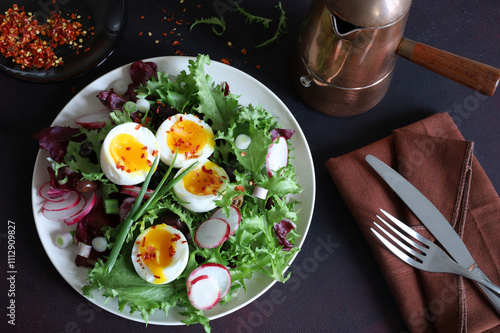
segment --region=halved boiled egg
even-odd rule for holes
[[[203,161],[194,166],[181,180],[174,185],[173,189],[174,193],[184,207],[194,212],[206,212],[216,208],[215,201],[221,199],[220,193],[226,186],[225,180],[228,180],[228,176],[224,169],[220,167],[216,164],[210,161]],[[185,168],[178,171],[179,175]]]
[[[155,157],[159,152],[159,147],[155,135],[148,129],[140,124],[132,123],[124,123],[113,128],[107,135],[101,148],[100,157],[100,162],[101,168],[106,177],[116,184],[121,185],[134,185],[143,182],[152,166]]]
[[[158,129],[156,135],[160,148],[160,154],[162,162],[170,166],[177,151],[178,155],[172,167],[179,168],[189,165],[198,160],[206,160],[213,153],[215,144],[214,135],[210,126],[193,114],[177,114],[166,119]]]
[[[139,276],[148,282],[154,284],[164,284],[175,280],[184,270],[187,264],[189,257],[189,247],[184,235],[178,230],[173,227],[166,224],[154,225],[147,229],[138,236],[134,245],[131,256],[134,267]]]

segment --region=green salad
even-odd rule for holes
[[[116,298],[121,312],[128,304],[131,313],[139,312],[146,323],[155,311],[180,311],[184,324],[200,323],[208,333],[211,327],[203,309],[229,302],[238,292],[245,292],[245,283],[256,273],[261,272],[278,281],[285,282],[289,276],[284,273],[291,259],[298,250],[294,243],[298,236],[295,226],[298,221],[295,201],[289,197],[302,191],[288,153],[293,130],[281,128],[273,116],[259,105],[239,105],[239,96],[232,94],[226,81],[217,85],[205,71],[205,66],[211,64],[208,56],[200,55],[194,60],[190,60],[188,70],[172,77],[158,70],[156,64],[149,62],[135,62],[130,69],[132,82],[121,89],[116,86],[99,94],[99,98],[107,108],[107,112],[77,120],[81,126],[76,128],[50,128],[36,135],[42,147],[50,152],[52,165],[49,171],[51,178],[48,200],[69,197],[68,193],[75,192],[85,196],[87,203],[77,218],[58,219],[75,226],[75,242],[88,245],[89,251],[78,253],[77,264],[89,267],[87,282],[82,293],[89,298],[97,292],[108,298]],[[125,171],[123,179],[130,179],[131,167],[113,160],[110,167],[105,165],[109,149],[107,139],[116,128],[134,127],[149,131],[158,138],[158,132],[173,133],[176,125],[170,125],[165,132],[162,126],[167,120],[193,117],[206,124],[212,148],[203,158],[201,151],[192,150],[204,144],[192,144],[191,150],[181,150],[189,139],[177,139],[175,150],[170,144],[168,160],[163,150],[145,144],[141,147],[146,153],[148,167],[139,183],[128,182],[111,174],[117,171]],[[136,250],[146,239],[147,231],[166,224],[175,229],[168,234],[174,236],[169,246],[172,266],[182,246],[174,241],[181,239],[186,251],[176,264],[180,268],[177,276],[166,284],[152,278],[148,281],[134,263]],[[220,174],[213,182],[200,188],[213,198],[203,207],[192,205],[193,201],[175,191],[179,184],[188,186],[187,179],[199,166],[208,175]],[[225,279],[227,290],[219,290],[220,278],[211,279],[209,270],[195,276],[201,268],[216,266],[229,272]],[[158,248],[149,245],[148,258],[139,252],[136,257],[159,260]],[[50,139],[64,131],[69,139],[61,148]],[[104,242],[104,249],[89,248],[96,238]],[[206,295],[196,290],[195,285],[204,290],[213,291],[213,295]],[[133,150],[132,143],[125,151]],[[182,160],[184,164],[179,166],[175,163]]]

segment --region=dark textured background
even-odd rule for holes
[[[62,83],[46,84],[27,83],[0,73],[1,115],[0,127],[2,160],[0,170],[2,178],[0,245],[0,327],[19,332],[159,331],[180,332],[202,332],[201,326],[179,327],[146,326],[113,315],[93,305],[73,290],[56,271],[44,252],[36,232],[31,209],[30,191],[32,170],[38,147],[31,134],[51,123],[55,116],[74,95],[92,81],[115,68],[139,59],[173,54],[178,50],[187,55],[206,53],[214,60],[229,58],[231,65],[251,75],[268,87],[287,105],[301,126],[311,147],[317,180],[317,198],[313,220],[305,243],[290,270],[299,278],[295,284],[277,284],[257,301],[234,313],[210,323],[215,332],[404,332],[406,328],[372,255],[358,228],[323,165],[328,158],[346,153],[389,135],[393,130],[438,112],[450,112],[466,139],[475,141],[476,155],[496,189],[500,191],[500,95],[485,99],[470,90],[402,59],[398,60],[391,87],[382,102],[366,114],[350,118],[333,118],[315,112],[301,102],[293,91],[289,78],[289,61],[310,1],[284,0],[283,5],[288,17],[288,31],[279,44],[257,49],[252,46],[270,37],[269,33],[254,25],[245,24],[240,16],[229,11],[224,12],[228,28],[222,37],[215,36],[208,26],[199,25],[190,32],[186,23],[198,18],[218,15],[214,7],[227,2],[222,0],[204,1],[129,0],[127,4],[127,20],[124,34],[114,53],[99,67],[79,78]],[[404,36],[500,68],[500,2],[496,0],[422,0],[413,3]],[[7,326],[7,238],[7,220],[16,222],[16,327]],[[249,11],[259,15],[277,18],[276,1],[244,0],[239,3]],[[321,262],[315,259],[315,253],[322,242],[333,242],[335,247]],[[168,13],[185,24],[180,25],[160,19]],[[243,47],[248,50],[246,56],[240,52]],[[175,34],[161,35],[175,29]],[[171,46],[176,39],[180,45]],[[467,102],[474,107],[465,108]]]

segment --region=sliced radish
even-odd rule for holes
[[[82,195],[85,199],[86,203],[84,207],[77,213],[65,219],[64,222],[68,225],[72,225],[78,222],[82,219],[90,212],[94,205],[96,201],[97,197],[97,195],[95,191],[91,191],[93,192],[83,193]]]
[[[141,191],[141,187],[130,185],[123,185],[122,188],[121,193],[124,194],[130,195],[136,197],[137,197],[140,191]],[[154,191],[150,189],[147,189],[144,195],[144,198],[147,199],[154,193]]]
[[[273,142],[268,149],[268,153],[266,157],[266,170],[269,177],[272,177],[275,171],[279,169],[288,165],[288,146],[287,142],[285,138],[280,135],[277,139],[273,140]]]
[[[70,192],[66,191],[61,191],[55,192],[58,194],[50,193],[52,192],[50,181],[48,181],[41,186],[38,192],[40,196],[46,200],[55,202],[59,202],[64,200]]]
[[[232,279],[230,273],[228,269],[222,265],[217,263],[207,263],[203,264],[192,271],[188,278],[186,283],[189,290],[189,285],[197,278],[202,275],[206,275],[212,278],[217,282],[220,292],[220,299],[224,298],[228,293],[231,287]]]
[[[239,210],[239,209],[234,206],[230,206],[229,209],[229,216],[227,216],[224,212],[223,208],[220,208],[215,211],[210,218],[220,218],[224,220],[229,224],[230,228],[230,235],[234,235],[240,224],[241,220],[241,214]]]
[[[228,222],[220,218],[210,218],[201,224],[196,231],[194,239],[196,244],[200,247],[209,249],[217,247],[224,243],[228,239],[230,232],[230,227]]]
[[[78,204],[64,210],[50,210],[44,209],[43,205],[42,208],[42,214],[48,219],[54,221],[63,221],[81,212],[81,211],[86,204],[86,198],[82,196],[81,196],[79,201]]]
[[[94,112],[90,113],[77,117],[75,122],[84,128],[89,129],[98,129],[103,128],[106,124],[111,118],[109,110],[101,110]]]
[[[68,196],[63,200],[61,201],[51,201],[47,200],[43,203],[42,208],[42,209],[52,211],[57,211],[66,210],[71,208],[75,206],[80,202],[81,198],[80,194],[77,192],[69,192]]]
[[[188,287],[188,292],[187,290],[188,297],[191,303],[196,309],[201,310],[207,310],[212,308],[219,302],[220,298],[220,290],[216,281],[212,278],[206,275],[201,275],[192,281]]]

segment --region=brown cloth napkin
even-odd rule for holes
[[[461,237],[478,265],[494,283],[500,284],[500,198],[473,153],[473,143],[465,140],[447,113],[441,113],[394,131],[393,135],[348,154],[328,160],[325,164],[332,178],[358,224],[370,246],[408,327],[411,332],[500,332],[500,316],[475,284],[469,280],[450,274],[425,272],[413,268],[400,260],[386,249],[371,232],[370,228],[381,207],[432,240],[436,240],[365,161],[365,156],[371,153],[399,172],[422,192],[443,214]]]

